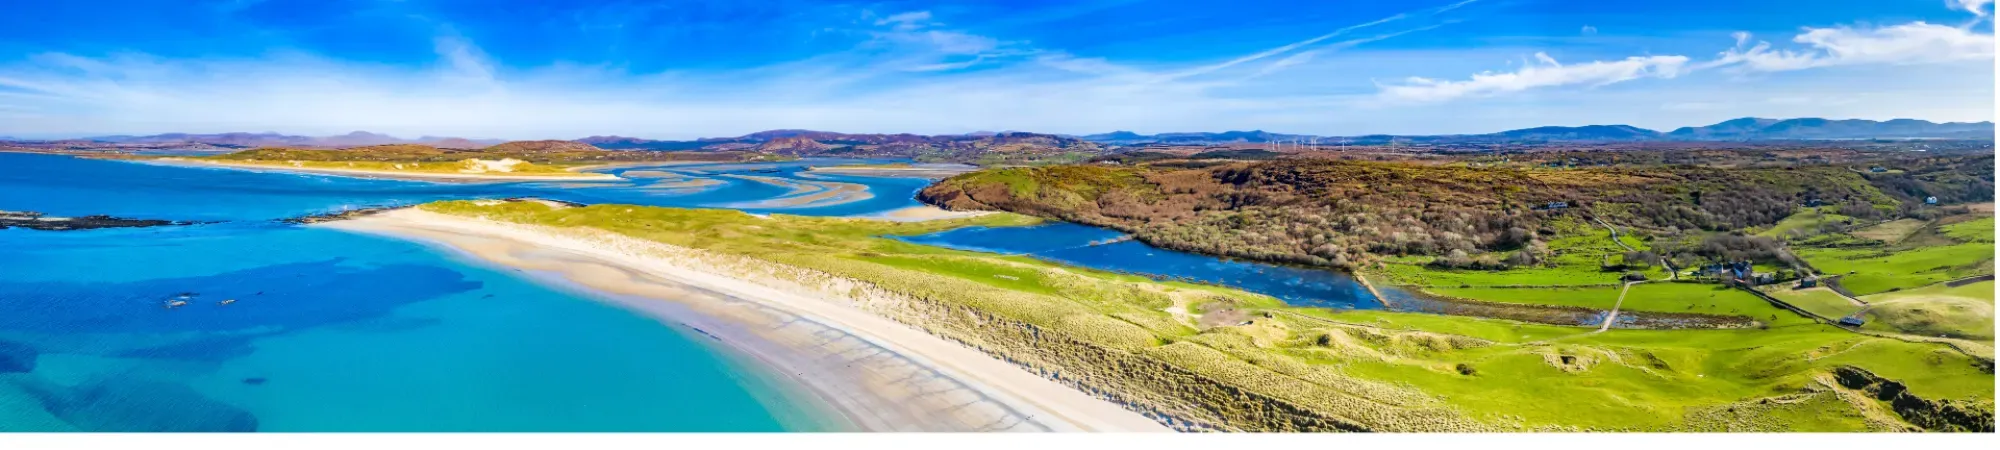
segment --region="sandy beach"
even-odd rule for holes
[[[741,207],[764,208],[784,208],[828,206],[849,203],[873,198],[873,194],[866,185],[831,181],[810,181],[761,176],[726,174],[719,176],[758,182],[791,189],[780,197],[740,204]]]
[[[874,216],[868,216],[867,218],[896,221],[906,221],[910,222],[975,217],[994,213],[990,211],[952,211],[929,205],[922,205],[903,208],[886,211]]]
[[[602,298],[669,323],[682,325],[795,381],[853,429],[879,431],[1169,431],[1164,426],[1144,416],[966,347],[862,309],[870,299],[829,295],[824,292],[846,292],[835,279],[830,286],[809,286],[766,275],[788,269],[784,266],[753,259],[709,253],[590,229],[556,228],[498,222],[402,209],[322,226],[420,241],[452,249],[479,260],[590,289]]]
[[[578,172],[572,175],[522,175],[395,171],[304,167],[293,167],[265,164],[232,163],[171,158],[162,158],[141,162],[148,163],[204,167],[215,167],[248,170],[367,177],[413,180],[448,181],[614,181],[622,178],[607,174]]]

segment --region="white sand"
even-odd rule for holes
[[[756,208],[795,208],[831,206],[869,199],[874,196],[868,186],[860,184],[829,181],[809,181],[774,177],[728,174],[719,176],[753,181],[790,189],[788,192],[776,198],[736,204],[735,207]]]
[[[431,242],[498,264],[529,270],[606,293],[611,300],[630,299],[627,306],[667,321],[685,324],[797,381],[859,429],[886,431],[1170,431],[1151,419],[969,348],[862,309],[861,303],[880,299],[838,298],[822,292],[860,292],[833,279],[816,289],[767,275],[793,269],[767,262],[677,247],[596,230],[512,224],[404,209],[324,225],[337,228]]]
[[[192,160],[175,158],[162,158],[143,162],[177,165],[227,168],[260,171],[356,176],[424,180],[478,181],[482,180],[499,181],[616,181],[622,178],[607,174],[581,172],[570,175],[533,175],[511,174],[504,172],[468,173],[429,172],[301,167],[293,167],[277,165]]]
[[[990,211],[953,211],[927,205],[902,208],[888,211],[869,217],[886,220],[899,221],[925,221],[975,217],[994,213]]]

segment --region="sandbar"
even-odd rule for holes
[[[795,208],[828,206],[848,203],[873,198],[873,194],[866,185],[831,181],[813,181],[761,176],[726,174],[720,176],[749,180],[776,186],[790,188],[788,192],[777,198],[738,204],[733,206],[753,208]]]
[[[936,220],[953,219],[979,216],[994,213],[990,211],[952,211],[929,205],[922,205],[896,209],[869,216],[862,216],[866,218],[896,221],[905,221],[910,222]]]
[[[161,158],[139,162],[173,165],[226,168],[244,170],[349,176],[415,180],[489,181],[615,181],[623,179],[609,174],[579,172],[571,174],[538,175],[474,173],[425,172],[307,167],[295,167],[272,164],[239,163],[175,158]]]

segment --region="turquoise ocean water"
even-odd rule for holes
[[[0,431],[760,431],[844,429],[823,404],[694,332],[598,301],[589,293],[417,243],[278,222],[281,218],[374,206],[404,205],[442,199],[532,196],[581,202],[745,209],[752,212],[861,217],[919,204],[911,198],[928,180],[800,173],[806,166],[840,163],[833,161],[611,169],[608,173],[669,170],[706,177],[724,173],[867,184],[875,196],[862,201],[810,208],[758,208],[758,201],[786,195],[787,188],[721,176],[721,185],[698,189],[668,188],[657,175],[640,172],[621,182],[453,184],[165,166],[0,152],[0,210],[212,222],[188,226],[58,232],[0,229]],[[1224,284],[1273,295],[1295,304],[1348,308],[1380,307],[1362,288],[1341,274],[1233,261],[1156,249],[1136,242],[1090,245],[1119,235],[1091,227],[1055,224],[1017,229],[975,228],[905,239],[921,243],[1039,257],[1094,268]],[[185,297],[188,305],[169,309],[164,302]]]
[[[276,222],[278,218],[357,207],[416,203],[438,199],[533,195],[579,201],[695,206],[767,198],[784,190],[743,180],[706,191],[665,192],[636,182],[593,186],[526,184],[477,185],[412,182],[161,166],[0,152],[0,209],[216,222],[192,226],[59,232],[0,229],[0,431],[747,431],[820,430],[835,426],[814,403],[697,335],[524,276],[415,243]],[[806,214],[859,214],[916,204],[909,197],[923,180],[856,178],[883,193],[874,199],[828,208],[786,210]],[[163,302],[188,294],[187,306],[169,309]]]

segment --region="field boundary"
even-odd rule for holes
[[[1987,274],[1976,276],[1963,278],[1954,280],[1950,280],[1942,282],[1946,287],[1957,287],[1969,284],[1986,281],[1991,281],[1995,279],[1995,274]]]
[[[1852,328],[1841,325],[1835,320],[1826,318],[1817,314],[1810,312],[1770,295],[1740,283],[1730,283],[1735,287],[1741,290],[1746,291],[1774,305],[1820,322],[1851,331],[1859,331],[1858,328]]]

